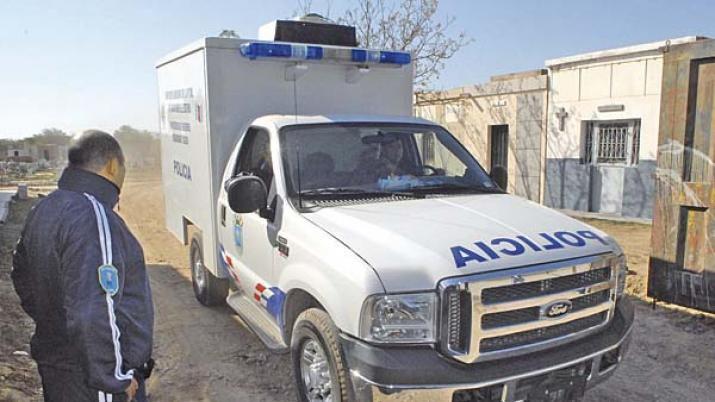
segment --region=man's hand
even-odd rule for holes
[[[127,395],[127,401],[131,402],[132,401],[133,401],[135,396],[138,389],[138,383],[136,379],[132,378],[130,384],[125,391]]]

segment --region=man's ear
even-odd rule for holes
[[[105,167],[106,171],[110,176],[114,177],[118,174],[120,165],[118,159],[116,158],[111,158]]]

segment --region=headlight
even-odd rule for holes
[[[613,271],[616,276],[617,282],[616,290],[616,294],[617,298],[622,296],[624,293],[626,285],[626,278],[628,273],[627,260],[625,254],[622,254],[613,259],[614,269]]]
[[[370,342],[385,343],[434,343],[436,339],[436,317],[437,295],[433,293],[421,293],[417,294],[377,295],[369,297],[363,305],[361,316],[360,332],[362,338]]]

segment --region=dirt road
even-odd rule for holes
[[[5,224],[0,224],[0,401],[24,401],[37,399],[41,392],[41,386],[34,362],[29,357],[29,348],[30,336],[34,329],[34,325],[28,316],[20,308],[19,301],[10,282],[10,272],[12,261],[12,250],[15,245],[23,225],[24,219],[35,200],[12,204]]]
[[[271,354],[228,308],[208,309],[199,305],[193,297],[187,260],[187,250],[164,229],[162,193],[158,177],[135,174],[129,178],[120,203],[120,211],[144,247],[150,273],[156,309],[156,339],[155,356],[158,361],[157,372],[148,386],[154,401],[295,401],[288,356]],[[686,310],[661,307],[654,311],[644,302],[636,300],[638,315],[630,352],[622,366],[611,380],[591,391],[585,401],[715,401],[715,320]],[[630,258],[631,268],[640,274],[629,279],[629,291],[641,295],[644,291],[642,275],[647,268],[647,261],[650,227],[642,225],[619,224],[599,221],[588,221],[612,234],[621,242]],[[25,362],[26,368],[14,375],[24,377],[3,386],[2,362],[10,348],[0,347],[0,401],[5,389],[15,387],[30,395],[37,395],[38,382],[33,375],[31,363]],[[2,236],[0,263],[0,287],[8,268],[8,236]],[[21,347],[28,330],[26,320],[12,336],[12,342]],[[5,285],[0,291],[8,291]]]
[[[158,179],[150,176],[135,177],[128,181],[119,205],[121,213],[142,244],[149,267],[156,311],[156,341],[155,356],[158,363],[157,372],[148,386],[154,401],[284,401],[295,400],[287,355],[271,354],[228,307],[209,309],[200,305],[194,298],[188,266],[188,251],[164,227],[163,200]]]

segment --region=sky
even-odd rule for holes
[[[29,136],[51,126],[75,134],[91,127],[111,132],[123,124],[154,131],[158,130],[158,105],[155,62],[167,53],[204,36],[216,36],[224,29],[232,29],[243,38],[255,38],[259,25],[277,18],[291,17],[297,9],[297,0],[228,1],[74,0],[55,1],[1,0],[0,8],[0,138],[18,138]],[[715,36],[715,3],[711,0],[619,0],[581,1],[531,0],[441,0],[438,18],[456,17],[450,34],[464,32],[474,41],[447,62],[439,79],[431,84],[435,90],[485,82],[493,75],[542,68],[546,59],[604,49],[691,35]],[[354,0],[331,0],[331,16],[338,16]],[[328,0],[313,0],[313,10],[324,13]]]

